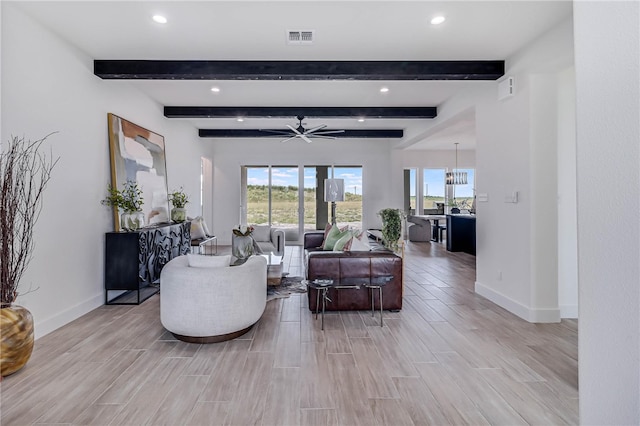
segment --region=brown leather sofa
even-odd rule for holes
[[[402,258],[371,240],[372,251],[337,252],[333,251],[323,251],[321,247],[323,241],[324,233],[319,231],[305,233],[304,239],[306,274],[308,280],[323,279],[331,279],[337,282],[352,284],[364,278],[369,280],[373,277],[392,276],[392,280],[385,284],[382,290],[384,310],[398,310],[402,309],[403,283],[403,275]],[[330,288],[327,293],[329,299],[326,304],[326,310],[371,310],[371,296],[368,288],[362,286],[358,289],[340,289]],[[315,289],[311,289],[308,293],[309,305],[310,310],[315,311],[316,307],[317,294]],[[379,310],[379,303],[378,290],[373,291],[375,308]]]

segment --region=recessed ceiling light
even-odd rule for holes
[[[432,21],[430,21],[432,25],[438,25],[443,23],[446,19],[444,16],[438,15],[440,16],[435,16],[435,17],[430,20]]]
[[[244,120],[244,118],[240,117],[238,117],[237,120],[239,122],[243,122]]]
[[[216,93],[220,92],[220,88],[218,87],[212,87],[211,90],[212,92]]]
[[[360,119],[359,117],[357,121],[360,122],[364,122],[365,120],[365,119],[361,117]]]
[[[152,19],[156,22],[162,24],[168,23],[167,22],[167,18],[161,15],[154,15]]]
[[[389,88],[387,87],[382,87],[381,89],[380,87],[380,92],[382,93],[386,93],[389,92]]]

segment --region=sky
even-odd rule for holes
[[[358,167],[334,167],[334,178],[341,178],[345,180],[345,192],[351,193],[362,194],[362,168]],[[277,186],[298,186],[299,170],[297,167],[272,167],[272,185]],[[259,168],[248,168],[247,173],[247,181],[249,185],[268,185],[268,168],[264,167]],[[304,176],[304,188],[315,188],[315,167],[305,167]]]

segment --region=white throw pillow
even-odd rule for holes
[[[203,217],[201,216],[199,216],[200,222],[204,231],[204,232],[207,237],[213,236],[213,235],[209,230],[209,229]]]
[[[216,256],[208,256],[191,254],[187,254],[187,258],[189,267],[206,268],[211,268],[229,266],[231,257],[230,255]]]
[[[191,239],[194,240],[202,239],[206,238],[207,235],[204,228],[202,224],[204,222],[199,217],[195,218],[191,221]]]
[[[271,242],[271,227],[268,225],[254,225],[254,229],[252,234],[254,241],[259,242]]]
[[[350,248],[349,246],[349,251],[368,251],[372,250],[368,242],[368,240],[365,235],[363,238],[358,238],[354,237],[351,241]]]

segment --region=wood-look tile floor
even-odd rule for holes
[[[24,369],[0,382],[2,425],[329,425],[509,425],[530,424],[549,425],[578,423],[577,357],[577,321],[565,320],[557,324],[529,324],[474,293],[475,257],[462,253],[449,253],[438,243],[408,243],[405,253],[404,309],[397,313],[385,312],[383,328],[370,312],[327,313],[324,332],[307,307],[306,294],[268,302],[264,316],[249,333],[236,340],[210,345],[187,344],[176,340],[162,328],[159,318],[159,295],[138,306],[103,306],[36,341],[33,357]],[[301,275],[302,248],[287,247],[285,269],[292,275]]]

